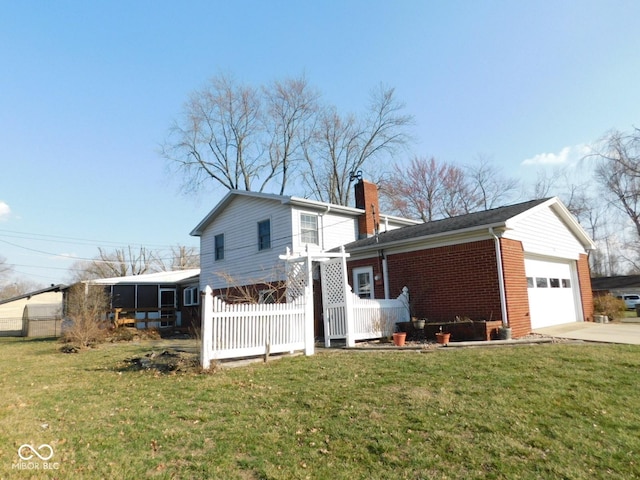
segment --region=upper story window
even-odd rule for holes
[[[223,260],[224,258],[224,234],[219,234],[214,237],[215,245],[215,259],[216,261]]]
[[[319,245],[318,224],[318,216],[316,215],[302,213],[300,216],[301,240],[302,243],[309,243]]]
[[[271,248],[271,236],[270,219],[269,219],[258,222],[258,251],[269,249]]]

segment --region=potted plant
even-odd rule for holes
[[[510,340],[512,337],[511,327],[506,324],[504,324],[498,328],[498,333],[499,339],[504,340]]]
[[[444,332],[442,331],[442,327],[440,327],[440,331],[435,334],[436,338],[436,342],[439,344],[443,344],[445,345],[449,343],[450,339],[450,332]]]

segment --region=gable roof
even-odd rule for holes
[[[193,236],[200,236],[204,231],[215,219],[234,199],[242,197],[253,198],[268,200],[282,204],[322,211],[338,212],[355,217],[357,217],[366,212],[362,209],[334,204],[297,197],[240,190],[230,190],[222,199],[189,234]],[[414,220],[390,215],[380,214],[381,219],[385,218],[402,225],[414,225],[420,223]]]
[[[129,276],[105,278],[86,281],[86,283],[103,285],[134,284],[177,284],[197,278],[200,273],[200,268],[189,269],[174,271],[168,271]]]
[[[492,228],[508,228],[510,224],[542,208],[552,207],[583,245],[588,249],[596,248],[587,234],[560,201],[557,197],[533,200],[517,204],[462,215],[405,227],[385,232],[375,236],[355,241],[344,246],[346,252],[351,252],[410,242],[433,237],[484,230]]]
[[[49,287],[34,291],[6,299],[0,301],[0,305],[2,304],[9,303],[14,301],[32,297],[40,294],[52,292],[58,292],[68,287],[63,284],[58,284],[56,285],[52,285]]]

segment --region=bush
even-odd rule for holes
[[[626,310],[626,306],[623,300],[616,298],[608,294],[606,295],[599,295],[594,297],[594,310],[596,314],[604,315],[608,316],[610,320],[616,320],[624,317]]]
[[[104,319],[109,308],[109,298],[102,287],[87,287],[80,282],[69,289],[66,305],[66,314],[68,326],[63,330],[62,341],[72,344],[80,348],[85,348],[104,341],[108,334],[109,322]]]

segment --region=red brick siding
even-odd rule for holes
[[[588,260],[588,256],[584,254],[581,254],[577,263],[577,267],[580,290],[584,319],[586,321],[593,321],[594,306],[593,305],[593,294],[591,284],[590,270]]]
[[[524,253],[521,242],[502,238],[500,241],[505,289],[508,321],[512,329],[512,337],[517,338],[529,334],[531,330],[528,290],[526,278],[524,259]]]
[[[457,316],[467,316],[473,319],[500,320],[501,314],[496,257],[493,239],[398,254],[387,257],[391,297],[394,298],[401,293],[403,287],[408,286],[413,315],[427,318],[432,321],[451,321]],[[374,275],[379,269],[377,258],[367,261],[349,262],[349,267],[369,265],[374,266]],[[383,285],[376,284],[375,290],[376,298],[383,298]]]

